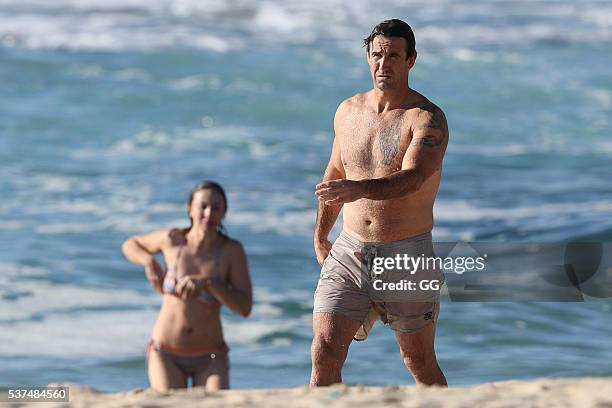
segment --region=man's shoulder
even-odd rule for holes
[[[362,93],[358,93],[344,100],[339,104],[338,108],[338,112],[344,112],[356,109],[361,109],[365,104],[367,96],[367,91]]]
[[[442,109],[436,104],[427,98],[423,97],[423,99],[414,104],[412,108],[408,110],[411,114],[411,118],[410,122],[412,127],[417,129],[426,130],[438,129],[448,135],[448,127],[446,117]]]
[[[442,116],[444,114],[442,109],[435,103],[428,98],[417,92],[415,93],[419,96],[410,104],[410,109],[407,109],[417,114],[422,114],[427,112],[433,115],[437,114]]]

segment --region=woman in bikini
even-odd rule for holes
[[[188,378],[192,378],[192,386],[206,386],[207,390],[229,389],[229,375],[228,348],[224,340],[220,315],[220,308],[222,304],[243,317],[249,316],[252,305],[252,289],[245,254],[240,242],[229,238],[224,232],[222,220],[227,211],[227,200],[222,186],[206,180],[192,189],[188,204],[188,214],[191,220],[191,227],[184,229],[165,229],[131,237],[122,245],[123,252],[129,261],[144,266],[146,275],[155,290],[163,295],[162,306],[147,348],[148,377],[152,388],[163,392],[172,388],[186,388]],[[165,273],[153,255],[162,252],[167,269]]]

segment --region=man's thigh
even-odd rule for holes
[[[346,353],[354,335],[360,326],[361,322],[333,313],[322,312],[313,314],[313,329],[315,341],[322,341],[326,346],[336,351]]]
[[[434,347],[436,327],[436,321],[433,321],[419,330],[414,332],[404,332],[396,331],[395,333],[402,357],[410,359],[426,359],[435,358],[435,351]]]
[[[432,298],[432,301],[424,302],[415,302],[411,301],[399,302],[389,302],[381,304],[377,303],[384,317],[385,322],[389,325],[392,330],[402,333],[412,333],[417,332],[434,322],[438,319],[440,308],[440,303],[439,298]]]
[[[345,318],[361,322],[366,318],[371,306],[371,300],[367,290],[359,279],[361,275],[361,264],[348,249],[339,244],[337,239],[329,255],[323,263],[320,276],[314,296],[313,313],[331,313],[335,315],[340,315]]]
[[[313,326],[314,336],[311,350],[312,366],[311,377],[310,382],[311,386],[325,386],[337,383],[342,382],[341,371],[347,356],[349,347],[354,335],[360,324],[358,321],[352,320],[337,314],[329,313],[313,313]]]

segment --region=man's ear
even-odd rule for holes
[[[416,61],[417,55],[417,51],[415,50],[413,54],[408,60],[409,69],[411,69],[414,65]]]

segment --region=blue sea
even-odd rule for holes
[[[124,260],[119,246],[128,236],[164,227],[187,226],[186,206],[189,190],[201,179],[215,179],[225,186],[229,196],[228,233],[244,243],[254,284],[255,304],[252,316],[246,319],[223,312],[224,327],[230,351],[232,388],[291,387],[307,383],[310,371],[311,307],[319,270],[311,246],[315,212],[314,186],[320,179],[331,149],[334,110],[343,99],[372,87],[361,41],[384,18],[403,18],[414,27],[419,55],[409,84],[445,109],[451,136],[435,210],[435,241],[560,242],[582,239],[612,241],[612,2],[595,0],[507,1],[461,0],[372,2],[364,0],[287,1],[137,0],[82,1],[2,0],[0,10],[0,386],[43,386],[52,382],[82,383],[110,393],[147,386],[144,349],[162,301],[145,280],[143,269]],[[610,298],[576,303],[453,302],[443,301],[436,346],[440,365],[452,387],[507,379],[612,375],[612,314]],[[346,383],[375,385],[414,383],[402,364],[392,331],[379,324],[366,342],[353,344],[343,373]]]

